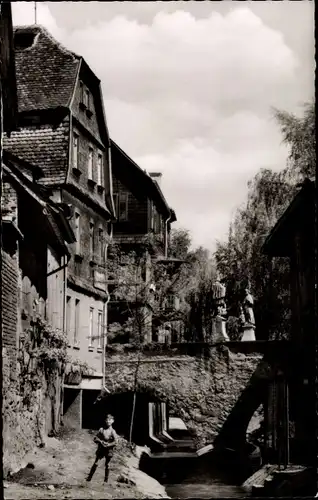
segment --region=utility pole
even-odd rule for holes
[[[35,24],[37,24],[37,4],[38,3],[34,2],[34,8],[35,20]]]

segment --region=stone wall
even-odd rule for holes
[[[3,391],[2,413],[3,417],[3,463],[4,477],[10,472],[14,472],[26,465],[23,461],[25,455],[36,446],[45,443],[45,438],[52,430],[58,426],[60,418],[61,377],[57,371],[53,376],[54,382],[48,385],[46,376],[41,368],[34,369],[34,364],[28,360],[28,356],[23,348],[19,349],[16,375],[13,379],[8,350],[4,347],[2,351],[2,369]]]
[[[197,437],[197,445],[202,446],[212,442],[215,438],[237,400],[248,383],[262,356],[256,353],[252,354],[233,353],[227,347],[210,347],[210,357],[178,356],[173,357],[163,356],[143,357],[140,365],[138,378],[139,382],[138,391],[149,393],[149,398],[154,397],[168,402],[170,415],[178,416],[184,420],[189,429],[193,430]],[[128,354],[112,356],[106,360],[106,376],[105,385],[112,393],[132,391],[136,366],[136,354]]]
[[[3,428],[2,432],[3,440],[3,466],[4,474],[18,470],[23,464],[23,457],[37,445],[43,442],[45,434],[49,433],[52,429],[53,419],[58,419],[60,403],[60,376],[56,377],[52,395],[52,386],[48,388],[45,375],[42,370],[37,370],[36,377],[30,377],[31,373],[34,369],[34,364],[23,347],[23,335],[18,335],[20,330],[19,307],[20,283],[16,257],[11,257],[5,252],[1,252],[2,264],[1,268],[2,276],[2,287],[1,291],[2,307],[2,414]]]

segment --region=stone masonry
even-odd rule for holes
[[[256,353],[249,355],[240,353],[234,354],[226,348],[210,347],[210,357],[205,359],[189,356],[168,357],[160,356],[150,358],[143,355],[138,377],[138,391],[148,393],[150,398],[154,397],[168,402],[170,413],[183,419],[189,429],[195,432],[198,446],[203,446],[213,441],[240,395],[248,383],[262,356]],[[105,384],[112,394],[122,392],[131,392],[133,388],[136,365],[132,360],[137,358],[137,354],[114,355],[106,359],[106,377]]]

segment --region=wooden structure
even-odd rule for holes
[[[274,380],[271,384],[268,395],[268,402],[265,413],[266,425],[266,447],[272,451],[276,462],[282,463],[286,466],[288,462],[304,464],[315,464],[317,452],[316,443],[316,395],[315,391],[316,363],[315,355],[316,349],[315,306],[315,259],[317,259],[315,218],[316,214],[316,188],[314,180],[306,179],[301,188],[291,203],[266,239],[263,249],[264,253],[273,258],[281,256],[290,258],[290,284],[292,319],[292,329],[290,333],[290,355],[286,363],[277,363],[277,372]]]
[[[112,292],[117,290],[117,276],[109,276],[109,290],[111,297],[108,316],[109,324],[116,323],[123,324],[130,318],[134,318],[133,323],[142,331],[141,335],[146,343],[167,337],[157,325],[153,310],[156,290],[155,286],[156,282],[155,270],[164,263],[170,262],[167,258],[170,237],[171,225],[176,219],[174,211],[169,207],[160,187],[160,173],[148,173],[140,168],[115,142],[111,141],[114,202],[117,219],[113,226],[113,242],[118,245],[123,255],[135,252],[138,256],[133,274],[137,276],[138,285],[143,291],[141,298],[139,293],[132,293],[132,297],[120,301]],[[167,297],[175,308],[176,296]]]

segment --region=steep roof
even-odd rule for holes
[[[115,175],[122,170],[133,170],[133,178],[134,178],[136,183],[143,183],[147,191],[147,195],[160,207],[167,217],[171,218],[171,223],[176,220],[175,212],[169,207],[165,198],[157,182],[151,178],[149,174],[138,166],[113,140],[111,140],[112,162],[113,172]],[[130,180],[132,176],[129,176]]]
[[[294,197],[290,204],[271,230],[264,243],[262,249],[263,253],[270,256],[289,256],[291,251],[291,242],[292,236],[297,229],[297,228],[302,227],[312,231],[316,228],[310,224],[313,222],[312,217],[314,214],[315,207],[314,207],[316,192],[315,180],[310,178],[306,178],[299,191]]]
[[[71,256],[65,242],[72,243],[76,241],[74,233],[69,223],[64,214],[63,210],[55,203],[49,199],[49,195],[45,192],[45,188],[36,184],[26,173],[27,170],[35,171],[25,161],[11,155],[4,151],[4,163],[3,168],[4,172],[4,176],[8,178],[10,183],[14,185],[16,189],[20,191],[27,201],[29,208],[31,202],[38,219],[30,222],[43,224],[43,237],[47,237],[54,247],[59,249],[62,253]]]
[[[48,109],[63,106],[68,107],[71,100],[80,62],[80,58],[57,42],[44,27],[37,25],[30,26],[14,27],[14,33],[15,53],[18,97],[18,106],[19,112],[31,111],[35,109],[40,110]]]
[[[4,145],[7,150],[15,154],[30,163],[41,168],[45,174],[45,178],[40,181],[47,185],[55,185],[65,183],[68,161],[68,133],[69,128],[68,124],[64,120],[54,131],[50,125],[43,125],[38,128],[28,127],[22,128],[18,131],[13,131],[10,138],[4,138]]]

